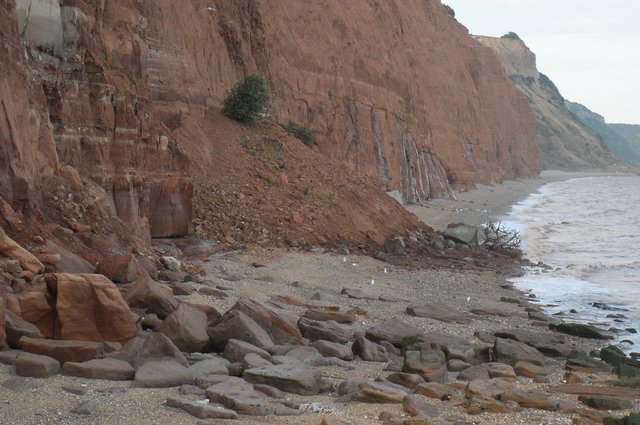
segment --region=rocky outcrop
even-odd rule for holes
[[[539,143],[540,155],[544,168],[573,170],[588,169],[615,169],[623,166],[620,160],[603,143],[599,136],[577,119],[565,106],[565,100],[551,80],[537,70],[535,55],[516,34],[511,33],[502,37],[474,36],[481,44],[490,48],[499,56],[506,72],[515,85],[526,97],[535,115],[535,128]]]

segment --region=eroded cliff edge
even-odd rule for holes
[[[543,165],[546,169],[583,170],[594,169],[611,170],[626,169],[627,165],[608,148],[598,134],[584,124],[566,107],[564,99],[552,81],[537,69],[535,55],[516,34],[511,33],[502,37],[474,36],[479,42],[493,50],[500,58],[507,74],[514,84],[527,98],[536,118],[535,128],[539,140],[540,154]]]

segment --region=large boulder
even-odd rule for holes
[[[44,272],[45,269],[43,264],[35,256],[19,245],[5,233],[4,229],[0,228],[0,254],[12,259],[19,261],[22,268],[29,271],[34,274],[38,274]]]
[[[290,362],[274,365],[265,365],[255,368],[245,370],[242,377],[249,382],[259,384],[265,384],[279,389],[286,392],[304,395],[311,395],[318,394],[319,389],[320,374],[316,369],[301,362]]]
[[[124,343],[137,335],[137,328],[134,316],[118,289],[112,282],[102,275],[88,274],[77,275],[64,273],[53,273],[46,276],[47,283],[51,292],[56,293],[56,311],[59,328],[56,333],[59,338],[64,339],[92,341],[110,341]]]
[[[452,223],[448,225],[448,226],[443,235],[445,239],[449,240],[453,240],[455,242],[470,245],[478,245],[478,231],[477,227],[460,223]]]
[[[260,348],[270,347],[274,345],[270,335],[257,323],[250,317],[240,310],[229,310],[223,317],[222,322],[213,328],[209,328],[208,333],[211,342],[213,346],[220,350],[224,349],[229,339],[235,339],[247,342]]]
[[[146,312],[156,314],[159,318],[164,319],[172,313],[178,308],[179,302],[173,295],[171,289],[148,278],[141,280],[128,290],[125,296],[127,303],[132,307],[146,310]]]
[[[268,352],[252,344],[242,341],[234,339],[229,339],[225,347],[223,355],[226,359],[232,362],[242,362],[246,355],[250,353],[254,353],[265,359],[269,360],[271,356]]]
[[[358,335],[354,341],[352,348],[353,354],[365,361],[378,362],[387,362],[389,359],[386,349],[382,346],[366,339],[363,335]]]
[[[156,331],[164,334],[171,339],[174,343],[181,351],[190,353],[200,351],[206,346],[209,341],[209,337],[207,333],[207,317],[205,313],[199,310],[184,304],[180,304],[176,311],[166,318]]]
[[[359,384],[355,392],[352,393],[351,400],[366,403],[401,403],[405,396],[409,395],[409,390],[405,387],[388,382],[366,381]]]
[[[300,331],[294,322],[283,316],[273,311],[256,301],[242,296],[231,309],[242,312],[252,319],[268,333],[274,344],[289,344],[298,345],[302,343],[303,339]]]
[[[558,333],[542,332],[536,332],[520,329],[507,329],[495,333],[496,337],[511,339],[524,343],[533,347],[545,355],[555,357],[567,357],[573,347],[567,343],[566,336]]]
[[[91,360],[104,354],[104,344],[101,342],[85,341],[69,340],[56,340],[37,338],[33,338],[24,336],[20,338],[18,345],[21,349],[27,352],[49,356],[57,360],[62,364],[69,361],[74,362],[83,362]]]

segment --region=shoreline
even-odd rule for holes
[[[461,222],[472,225],[482,225],[491,219],[496,220],[510,212],[512,206],[524,200],[543,186],[550,183],[578,178],[584,178],[600,176],[606,176],[627,175],[627,173],[587,172],[570,172],[555,170],[544,170],[538,177],[526,179],[512,180],[493,185],[484,185],[480,184],[474,189],[459,191],[455,192],[456,199],[431,199],[423,205],[407,205],[406,208],[424,222],[435,230],[442,231],[446,229],[448,224]]]

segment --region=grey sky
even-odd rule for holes
[[[498,36],[510,31],[516,32],[537,56],[538,69],[550,77],[565,98],[583,104],[592,110],[604,116],[607,121],[640,124],[640,0],[441,0],[455,10],[457,20],[467,27],[472,34]]]

